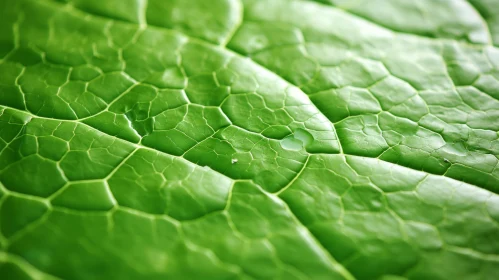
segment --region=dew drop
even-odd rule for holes
[[[314,138],[313,137],[310,133],[305,130],[301,129],[297,129],[294,133],[288,136],[281,140],[280,145],[281,143],[281,147],[287,150],[297,151],[301,150],[313,142]]]
[[[302,149],[303,147],[303,142],[298,139],[297,139],[292,136],[289,136],[281,140],[281,147],[287,150],[298,151]]]

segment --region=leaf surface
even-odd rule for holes
[[[14,279],[494,279],[499,275],[499,70],[498,27],[491,0],[429,1],[176,0],[74,1],[59,0],[8,0],[0,2],[0,274]]]

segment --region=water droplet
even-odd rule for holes
[[[298,151],[302,149],[303,147],[303,142],[298,139],[297,139],[292,136],[289,136],[281,140],[281,147],[287,150]]]
[[[294,133],[288,136],[281,140],[281,147],[287,150],[297,151],[301,150],[309,144],[313,142],[314,139],[312,135],[308,132],[302,129],[297,129]]]

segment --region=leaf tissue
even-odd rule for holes
[[[83,279],[376,279],[385,280],[422,279],[499,280],[499,5],[492,0],[357,0],[1,0],[0,5],[0,279]]]

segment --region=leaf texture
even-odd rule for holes
[[[496,279],[499,275],[499,20],[493,0],[452,1],[234,0],[105,0],[5,0],[0,5],[0,273],[10,279],[479,279]]]

